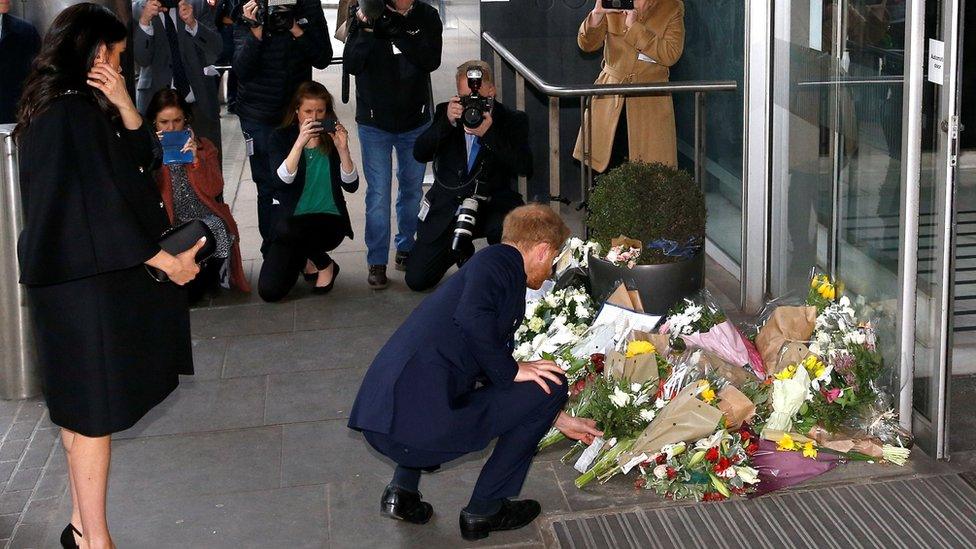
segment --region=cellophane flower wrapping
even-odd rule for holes
[[[756,497],[799,484],[827,472],[838,465],[840,457],[826,452],[819,452],[816,458],[805,457],[802,453],[778,451],[776,443],[766,440],[760,440],[758,449],[752,457],[752,465],[758,472],[759,482],[755,491],[751,493],[749,497]]]

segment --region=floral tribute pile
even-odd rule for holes
[[[848,460],[905,465],[914,440],[899,424],[881,382],[887,373],[872,321],[861,314],[843,288],[824,273],[813,271],[806,299],[771,301],[751,324],[736,326],[705,290],[675,304],[651,332],[631,329],[626,315],[602,315],[603,305],[594,301],[579,277],[527,302],[525,319],[516,333],[516,360],[552,359],[564,369],[570,384],[567,414],[593,419],[605,434],[588,446],[578,441],[566,450],[561,462],[578,470],[577,488],[616,477],[629,477],[635,488],[653,490],[666,498],[717,501],[737,496],[759,495],[810,479]],[[587,257],[601,254],[599,245],[573,238],[557,261],[557,273],[574,267],[585,273]],[[613,246],[603,257],[620,266],[631,266],[640,250],[629,245]],[[554,428],[539,444],[540,451],[562,443],[566,438]]]

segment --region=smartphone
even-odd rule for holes
[[[337,131],[338,120],[335,118],[327,118],[320,121],[321,129],[322,132],[331,134]]]
[[[604,9],[625,10],[634,10],[634,0],[602,0],[602,6]]]
[[[191,151],[183,152],[182,150],[191,136],[191,132],[187,130],[180,131],[162,132],[162,136],[160,141],[163,151],[163,162],[165,165],[180,164],[191,164],[193,161],[193,155]]]

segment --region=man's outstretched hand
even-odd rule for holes
[[[596,428],[596,422],[591,419],[573,417],[564,412],[560,412],[553,426],[569,439],[581,441],[588,445],[592,443],[595,437],[603,435],[603,432]]]
[[[551,391],[546,381],[547,379],[558,385],[563,385],[562,377],[563,371],[555,362],[548,360],[540,360],[531,362],[518,362],[518,372],[514,380],[516,382],[522,382],[533,381],[539,384],[546,393],[550,395]]]

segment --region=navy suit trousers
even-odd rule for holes
[[[473,390],[465,400],[467,405],[487,405],[488,414],[483,425],[471,425],[469,429],[488,429],[492,438],[497,438],[493,452],[484,466],[474,489],[473,498],[488,500],[516,497],[520,492],[535,454],[538,443],[548,431],[567,399],[567,386],[564,378],[562,386],[549,382],[551,393],[547,395],[536,382],[515,383],[506,387],[486,386]],[[369,444],[399,465],[416,468],[431,469],[466,455],[459,452],[444,452],[433,449],[420,449],[399,443],[391,435],[367,431],[363,433]]]

